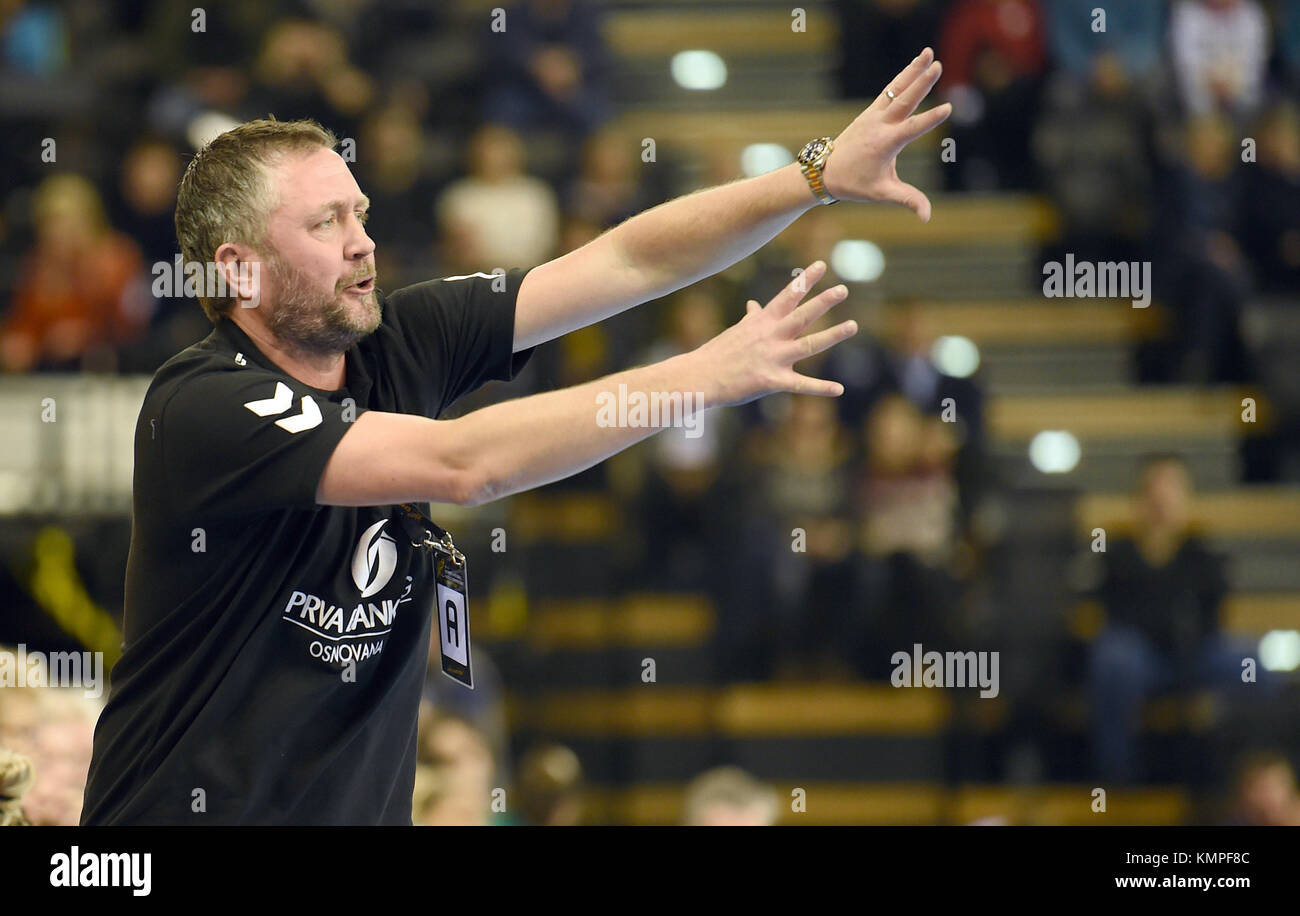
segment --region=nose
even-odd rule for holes
[[[365,260],[371,257],[376,249],[376,245],[366,231],[362,223],[354,216],[352,220],[353,230],[348,241],[345,254],[351,260]]]

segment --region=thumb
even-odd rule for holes
[[[921,190],[910,184],[900,181],[895,181],[889,186],[885,193],[884,200],[902,205],[916,213],[922,222],[929,222],[931,215],[931,204],[928,198]]]
[[[751,299],[747,301],[746,309],[747,315],[758,313],[762,310],[762,306],[755,300]]]

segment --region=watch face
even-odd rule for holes
[[[824,139],[819,138],[809,142],[800,153],[798,160],[801,164],[810,164],[815,161],[826,151],[827,145]]]

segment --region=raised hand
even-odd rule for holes
[[[918,115],[913,114],[941,76],[942,66],[927,47],[882,90],[881,94],[835,138],[833,151],[826,162],[823,177],[829,194],[842,200],[898,203],[911,209],[924,221],[930,221],[931,202],[922,191],[898,178],[896,156],[908,143],[942,123],[952,112],[951,103],[944,103]]]
[[[805,303],[800,302],[826,271],[825,262],[817,261],[795,278],[764,307],[751,299],[744,318],[697,349],[690,356],[704,361],[704,375],[714,383],[709,398],[710,404],[718,406],[742,404],[779,391],[834,397],[843,394],[843,386],[837,382],[804,376],[794,371],[793,364],[822,352],[856,334],[858,329],[856,322],[849,320],[828,329],[805,335],[804,331],[847,297],[847,288],[840,284],[822,292]]]

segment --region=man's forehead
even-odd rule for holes
[[[345,161],[334,151],[322,148],[309,154],[287,157],[279,163],[276,173],[279,184],[281,209],[288,212],[314,211],[335,200],[349,201],[363,199],[362,194]]]

